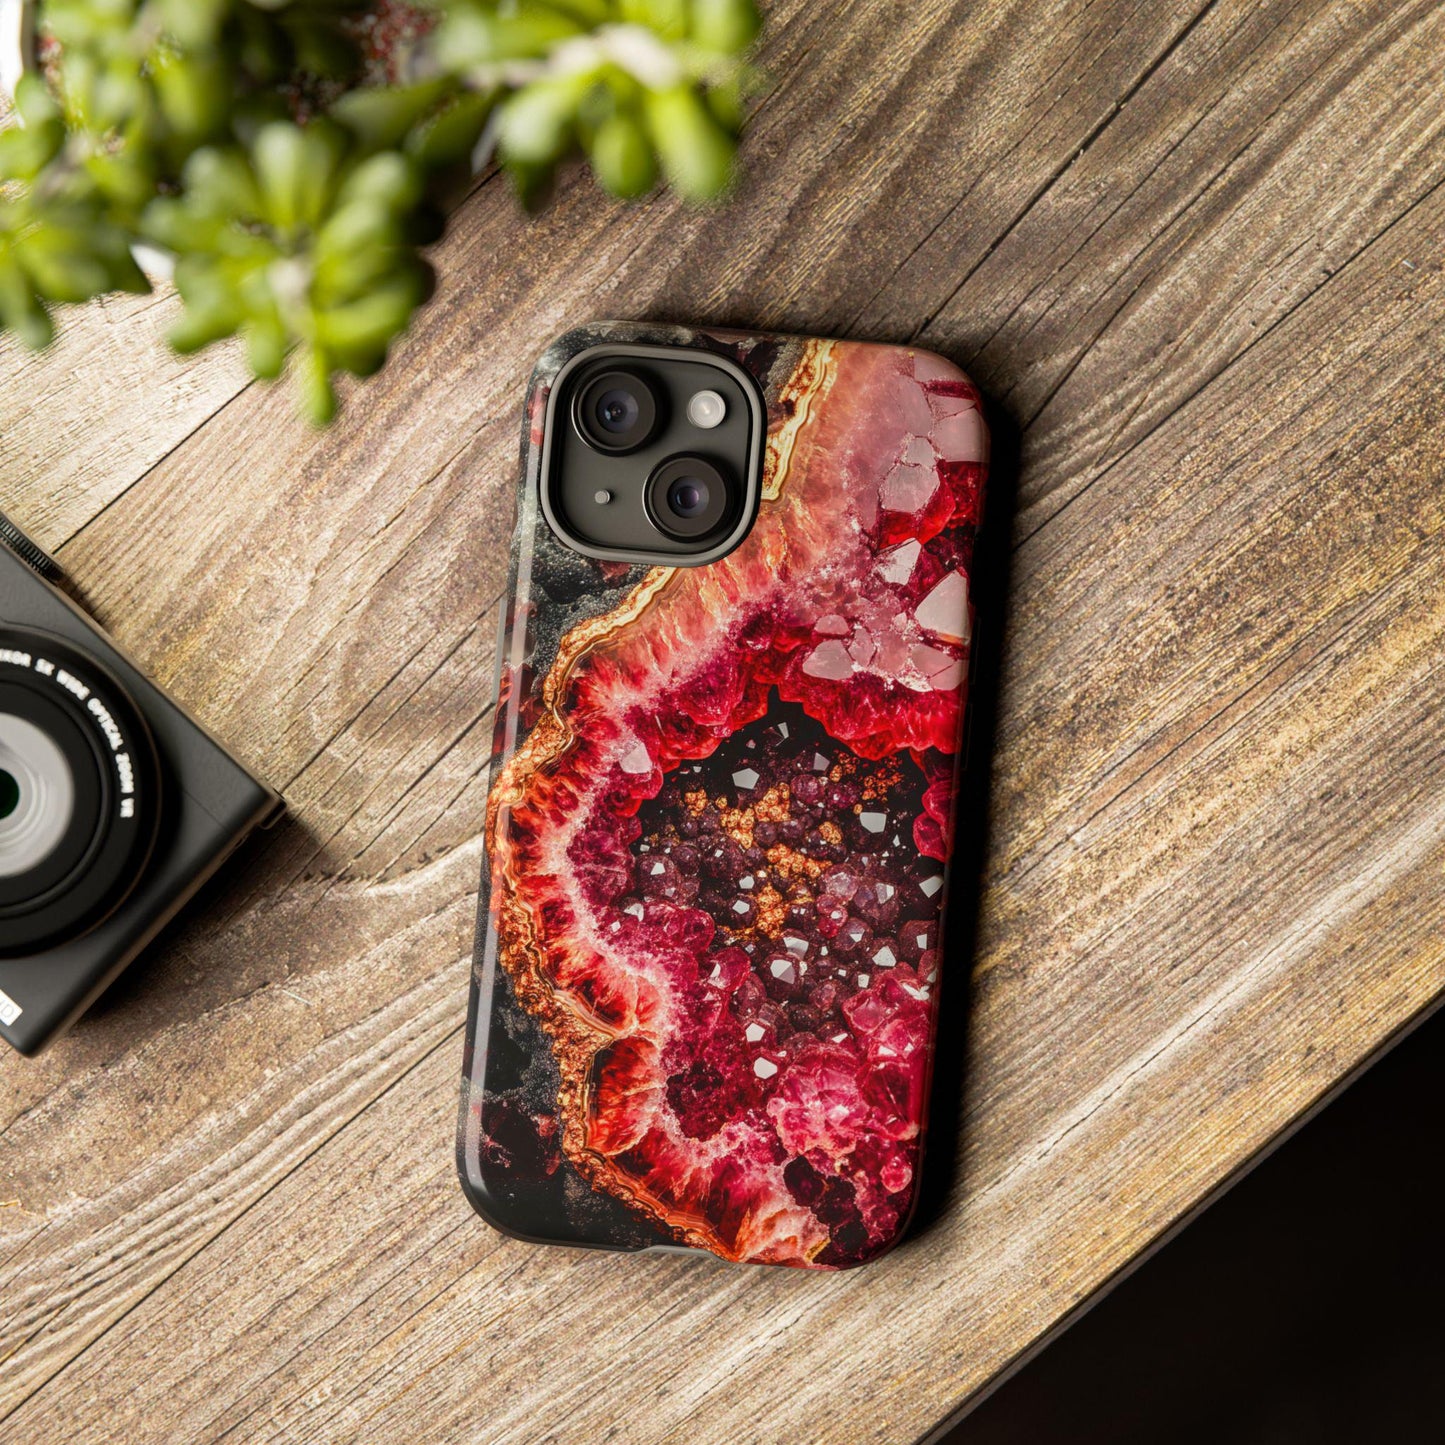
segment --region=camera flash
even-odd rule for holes
[[[695,394],[690,400],[687,407],[687,419],[695,426],[701,429],[712,429],[721,424],[726,414],[726,402],[722,395],[712,390],[704,390]]]
[[[611,501],[612,495],[610,491],[603,489],[599,489],[594,494],[594,502],[600,505],[605,505]]]

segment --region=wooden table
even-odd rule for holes
[[[387,371],[322,435],[297,420],[290,393],[249,384],[233,351],[181,363],[160,347],[172,300],[114,300],[71,318],[64,341],[39,362],[0,342],[1,504],[55,550],[107,627],[293,805],[290,822],[247,855],[67,1039],[39,1061],[0,1060],[0,1441],[166,1442],[910,1442],[925,1438],[1265,1149],[1445,992],[1445,251],[1445,5],[1438,0],[876,0],[849,8],[776,0],[742,192],[721,215],[614,205],[579,183],[530,222],[495,180],[468,199],[438,257],[444,284]],[[977,935],[952,960],[973,970],[972,1008],[946,1051],[961,1151],[947,1204],[911,1243],[869,1269],[831,1276],[527,1247],[473,1219],[453,1178],[452,1139],[482,814],[491,662],[522,382],[541,343],[572,321],[610,315],[709,320],[920,342],[964,362],[995,402],[1003,425],[995,571],[1007,574],[1007,616],[982,730],[994,743]]]

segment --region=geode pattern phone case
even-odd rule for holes
[[[509,608],[504,624],[478,948],[474,971],[459,1144],[462,1178],[473,1203],[495,1226],[526,1238],[620,1248],[689,1245],[732,1259],[829,1268],[861,1263],[895,1242],[908,1221],[918,1177],[943,956],[940,939],[953,795],[964,727],[972,614],[968,583],[985,479],[987,440],[976,389],[946,360],[908,348],[609,324],[567,334],[542,357],[529,394]],[[721,561],[689,569],[592,562],[561,545],[540,514],[541,427],[551,380],[570,357],[607,341],[683,346],[730,356],[754,376],[766,399],[769,424],[760,513],[746,541]]]

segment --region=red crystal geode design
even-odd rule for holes
[[[621,1201],[668,1237],[734,1259],[827,1267],[858,1263],[892,1244],[908,1219],[918,1171],[940,960],[938,940],[956,756],[961,743],[972,610],[967,580],[984,481],[986,441],[976,390],[946,361],[902,349],[819,342],[796,348],[791,372],[770,396],[771,427],[759,518],[744,544],[722,561],[697,569],[654,568],[564,633],[544,677],[516,668],[504,690],[502,763],[489,796],[490,917],[498,957],[523,1008],[547,1030],[560,1075],[557,1109],[562,1154],[593,1188]]]

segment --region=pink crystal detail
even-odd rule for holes
[[[961,572],[951,572],[935,585],[916,609],[915,617],[920,626],[946,640],[962,645],[968,642],[970,634],[967,580]]]
[[[921,511],[937,491],[939,484],[937,473],[931,465],[927,467],[901,461],[889,473],[880,490],[880,499],[884,507],[891,511],[909,513]]]
[[[850,676],[853,670],[853,662],[847,650],[841,642],[829,639],[814,650],[801,669],[807,676],[830,680],[841,680]]]

